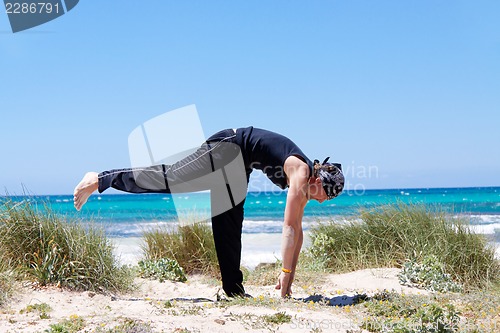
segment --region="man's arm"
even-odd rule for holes
[[[276,288],[281,290],[281,296],[284,297],[291,294],[291,286],[295,270],[302,245],[303,240],[302,221],[304,208],[307,201],[306,195],[307,191],[309,170],[307,165],[302,161],[296,157],[289,157],[285,164],[285,169],[289,182],[285,212],[282,239],[282,253],[283,269],[292,271],[289,273],[281,272],[278,284]]]
[[[297,246],[295,247],[294,260],[293,258],[294,265],[292,269],[292,279],[293,279],[296,268],[298,261],[301,249],[303,242],[303,235],[302,222],[302,218],[303,214],[302,213],[300,217],[301,224],[300,231],[298,237]],[[302,212],[303,213],[303,209]]]

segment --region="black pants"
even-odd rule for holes
[[[245,293],[242,283],[243,277],[240,267],[241,255],[241,240],[242,224],[244,216],[244,206],[249,176],[251,169],[244,165],[240,146],[235,141],[236,136],[234,130],[223,130],[213,135],[194,153],[171,165],[162,164],[141,168],[129,168],[106,171],[99,173],[99,193],[110,187],[123,191],[133,193],[178,193],[211,190],[211,205],[212,227],[216,250],[219,263],[224,291],[230,296],[241,295]]]

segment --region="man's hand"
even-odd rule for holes
[[[292,295],[292,290],[291,288],[294,277],[293,271],[292,273],[287,273],[281,272],[280,276],[279,276],[277,284],[275,287],[276,290],[281,290],[281,297],[283,298],[288,297]]]

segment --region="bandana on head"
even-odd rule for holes
[[[344,183],[345,179],[343,174],[341,164],[335,163],[327,163],[329,156],[320,165],[319,160],[314,160],[314,175],[320,178],[322,182],[323,187],[328,198],[328,200],[332,199],[339,195],[343,191]]]

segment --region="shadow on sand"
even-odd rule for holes
[[[343,306],[354,305],[367,300],[370,298],[365,294],[358,294],[351,296],[344,295],[336,296],[330,298],[322,295],[318,295],[314,294],[305,298],[294,298],[295,300],[304,302],[308,303],[310,302],[319,303],[330,306],[336,306],[341,307]]]

